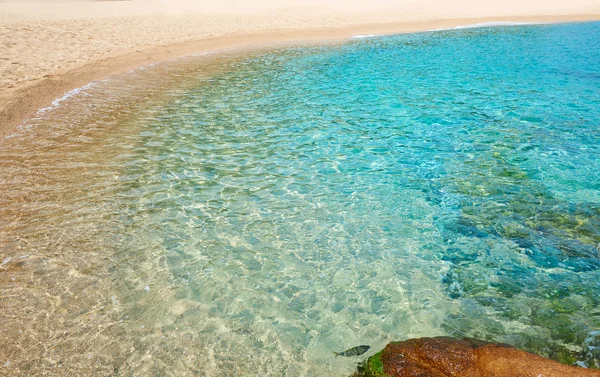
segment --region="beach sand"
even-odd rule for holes
[[[534,22],[600,20],[600,3],[596,0],[574,0],[567,2],[555,0],[510,0],[487,2],[468,0],[271,0],[169,1],[135,0],[131,1],[10,3],[0,3],[0,139],[42,107],[71,90],[97,79],[143,65],[190,54],[227,48],[260,45],[278,41],[291,42],[314,40],[337,40],[361,34],[400,33],[495,21]]]

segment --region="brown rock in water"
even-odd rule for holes
[[[387,345],[384,350],[370,358],[359,368],[359,372],[354,376],[371,377],[550,377],[600,377],[600,371],[564,365],[557,362],[503,345],[497,345],[471,339],[457,340],[445,337],[412,339],[402,342],[394,342]]]

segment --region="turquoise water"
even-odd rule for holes
[[[9,346],[0,351],[0,364],[11,360],[11,371],[25,374],[55,368],[81,373],[92,371],[98,375],[301,376],[349,376],[359,359],[333,358],[333,352],[368,343],[374,352],[392,340],[438,335],[467,336],[508,344],[565,362],[599,367],[600,285],[600,23],[462,29],[352,40],[339,45],[277,48],[243,55],[206,56],[149,68],[91,86],[42,114],[0,146],[0,223],[1,280],[7,320],[0,325]]]

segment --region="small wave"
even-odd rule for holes
[[[63,96],[52,101],[50,106],[38,109],[37,114],[42,114],[50,110],[60,107],[61,102],[67,100],[80,93],[84,93],[87,90],[95,86],[96,82],[92,82],[80,87],[72,90],[65,93]]]
[[[386,36],[386,34],[368,34],[364,35],[355,35],[350,37],[350,39],[362,39],[378,37]]]
[[[509,26],[532,25],[542,24],[541,23],[535,22],[516,22],[500,21],[495,22],[491,22],[463,25],[448,28],[444,28],[432,29],[428,31],[442,31],[462,29],[479,28],[488,27]]]
[[[454,30],[476,28],[507,26],[535,25],[542,24],[538,22],[521,22],[499,21],[494,22],[489,22],[473,24],[463,25],[459,25],[454,27],[444,28],[431,29],[426,31],[432,32],[435,31],[441,31]],[[362,39],[380,37],[387,36],[390,34],[366,34],[362,35],[355,35],[350,37],[350,39]]]
[[[69,91],[59,98],[53,100],[49,106],[38,109],[36,113],[39,116],[51,110],[59,108],[62,102],[72,98],[77,95],[84,94],[90,95],[86,91],[93,88],[102,83],[110,81],[110,77],[99,80],[96,80],[78,88]],[[188,57],[192,58],[197,57],[214,54],[211,50],[207,52],[197,53],[184,56],[185,57],[178,57],[166,60],[166,62],[170,62],[182,59],[183,58]],[[145,71],[156,66],[158,63],[150,63],[129,70],[128,73],[131,74],[138,72]]]

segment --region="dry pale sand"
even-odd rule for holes
[[[531,21],[544,22],[600,19],[600,0],[504,0],[500,1],[448,0],[206,0],[181,0],[171,1],[135,0],[131,1],[15,3],[0,3],[0,139],[35,112],[65,92],[97,79],[142,65],[192,53],[282,41],[341,39],[357,34],[406,32],[490,21]]]

